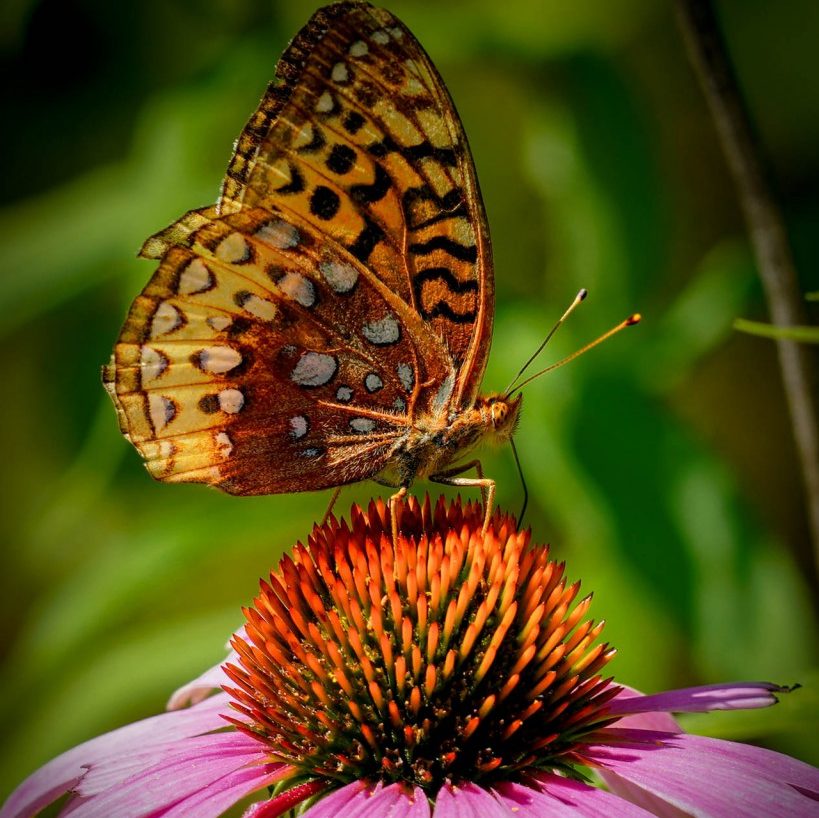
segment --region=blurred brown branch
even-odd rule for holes
[[[782,216],[767,176],[761,148],[756,138],[719,26],[711,0],[676,0],[679,19],[688,50],[715,122],[721,144],[736,185],[739,200],[748,228],[773,323],[780,327],[789,327],[806,323],[794,264]],[[819,421],[817,413],[814,370],[810,349],[793,341],[778,339],[777,345],[784,386],[804,482],[817,569],[819,572]]]

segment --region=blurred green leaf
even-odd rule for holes
[[[652,337],[638,353],[641,360],[641,375],[647,388],[661,393],[674,388],[684,382],[700,359],[722,343],[730,334],[734,317],[749,301],[757,285],[753,261],[746,243],[730,239],[711,249],[693,271],[685,287],[659,316],[647,315],[646,323],[653,326],[644,328]]]
[[[150,265],[135,258],[145,238],[188,209],[214,200],[229,154],[228,147],[264,89],[267,64],[250,45],[243,59],[225,67],[211,86],[180,88],[152,100],[141,114],[130,159],[119,165],[101,167],[45,195],[0,211],[0,241],[7,275],[0,278],[0,335],[9,334],[37,315],[91,287],[130,270],[135,282],[150,275]],[[237,85],[245,86],[240,95],[236,94]]]

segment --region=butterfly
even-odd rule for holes
[[[494,313],[493,267],[486,216],[464,130],[443,81],[419,42],[393,14],[365,3],[343,2],[319,9],[286,49],[264,98],[239,137],[216,205],[192,211],[144,243],[141,256],[159,261],[158,269],[131,307],[103,379],[115,405],[122,431],[144,458],[150,474],[165,482],[205,482],[237,496],[327,489],[371,478],[404,494],[415,478],[482,489],[488,522],[496,485],[467,454],[485,439],[510,440],[520,414],[521,396],[478,394],[489,351]]]

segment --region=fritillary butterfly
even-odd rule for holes
[[[478,461],[456,462],[484,438],[510,439],[519,413],[521,397],[477,396],[489,351],[493,318],[493,273],[488,229],[474,168],[460,120],[440,76],[413,34],[388,11],[349,1],[320,9],[294,39],[277,65],[276,76],[238,140],[217,205],[190,212],[145,243],[140,255],[160,261],[158,270],[132,306],[104,376],[124,433],[145,459],[150,474],[166,482],[205,482],[237,496],[324,489],[370,478],[404,492],[417,477],[450,484],[479,486],[486,494],[487,520],[492,506],[495,482],[483,476]],[[457,476],[474,467],[478,477]]]

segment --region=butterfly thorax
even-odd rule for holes
[[[439,474],[461,462],[465,456],[485,442],[499,444],[506,442],[512,437],[518,422],[522,395],[511,400],[502,395],[479,396],[472,407],[458,411],[453,411],[444,417],[423,416],[416,421],[409,433],[393,454],[387,470],[400,485],[407,485],[417,478],[425,478]]]

